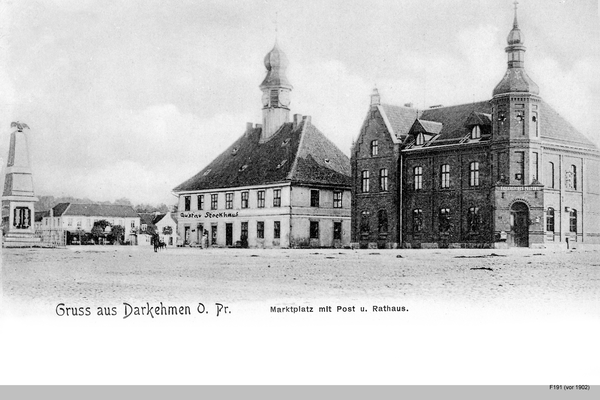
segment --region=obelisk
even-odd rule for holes
[[[5,228],[4,247],[29,247],[40,244],[41,239],[35,237],[34,222],[34,204],[39,200],[35,197],[29,155],[27,137],[24,128],[29,129],[28,125],[18,122],[13,122],[10,127],[17,129],[11,133],[10,146],[5,176],[4,189],[2,197],[2,205],[9,211],[7,224]]]

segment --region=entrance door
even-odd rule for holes
[[[190,226],[185,226],[184,229],[184,245],[189,245],[190,243]]]
[[[226,223],[226,246],[232,246],[233,244],[233,224],[231,223]]]
[[[197,237],[196,241],[198,244],[202,243],[202,238],[204,229],[203,224],[198,224],[197,227]]]
[[[211,241],[210,245],[212,246],[216,246],[217,244],[217,225],[212,225],[211,228]]]
[[[525,203],[521,202],[517,202],[512,205],[511,210],[511,222],[513,234],[514,246],[519,247],[529,247],[529,208]]]

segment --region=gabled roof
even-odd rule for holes
[[[421,119],[416,119],[410,131],[410,132],[415,133],[425,133],[431,135],[435,135],[441,132],[443,126],[440,122],[429,121]]]
[[[45,211],[36,211],[34,215],[34,220],[35,222],[39,222],[43,220],[44,217],[49,217],[50,213],[49,209]]]
[[[53,214],[55,217],[64,216],[78,216],[101,217],[136,217],[138,216],[133,207],[126,205],[100,204],[88,204],[66,203],[60,203],[53,208]]]
[[[300,124],[286,123],[272,136],[266,142],[260,143],[261,127],[249,130],[202,170],[191,178],[174,188],[173,192],[178,192],[246,186],[250,186],[289,182],[305,184],[320,184],[338,186],[351,186],[350,162],[347,156],[343,153],[310,122],[310,118],[305,117]]]
[[[542,138],[544,138],[581,145],[587,147],[596,148],[596,145],[591,142],[588,138],[581,133],[568,122],[546,102],[542,100],[540,106],[540,134]]]
[[[380,108],[389,122],[394,134],[397,139],[402,139],[407,135],[416,119],[420,117],[421,111],[415,108],[409,107],[404,107],[387,104],[382,104]]]
[[[475,111],[471,113],[466,122],[466,125],[470,127],[472,126],[479,125],[485,125],[483,126],[491,125],[491,114],[488,114]]]
[[[429,109],[423,111],[421,118],[425,120],[438,122],[443,125],[439,138],[435,141],[452,139],[461,140],[469,131],[469,127],[467,121],[472,118],[472,114],[480,115],[481,114],[491,114],[492,110],[490,101],[482,101],[482,102]]]

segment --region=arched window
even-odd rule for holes
[[[423,227],[423,214],[422,209],[414,209],[412,213],[413,218],[412,223],[412,229],[414,233],[417,233],[422,231]]]
[[[450,229],[450,209],[446,208],[441,208],[439,211],[439,231],[442,232],[448,232]]]
[[[423,168],[420,166],[416,166],[418,167],[414,167],[413,171],[414,181],[414,190],[418,190],[422,189],[423,177]]]
[[[389,169],[385,168],[380,170],[379,182],[380,186],[380,191],[388,191],[388,170]]]
[[[379,210],[378,213],[378,225],[379,233],[387,233],[388,231],[388,219],[386,210]]]
[[[470,165],[470,174],[469,185],[472,186],[479,186],[479,163],[477,162],[471,162]]]
[[[481,137],[481,129],[479,125],[474,125],[471,131],[471,139],[480,139]]]
[[[361,184],[361,191],[364,193],[369,192],[369,171],[367,170],[363,170],[361,173],[361,179],[362,177]]]
[[[480,219],[479,208],[477,207],[471,207],[468,209],[467,218],[467,225],[469,229],[470,232],[477,232],[479,231],[480,223]]]
[[[416,138],[415,144],[419,146],[423,145],[424,143],[424,135],[421,133],[419,133]]]
[[[554,232],[555,230],[555,212],[554,208],[550,207],[547,209],[546,222],[546,231],[550,232]]]
[[[365,211],[364,210],[361,214],[360,229],[361,233],[369,233],[370,231],[369,213]]]
[[[555,167],[553,162],[549,162],[549,187],[551,188],[555,188]]]
[[[577,190],[577,167],[574,165],[571,166],[572,178],[572,184],[573,190]]]
[[[444,163],[441,167],[441,188],[449,188],[450,186],[450,165]]]

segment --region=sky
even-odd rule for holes
[[[102,202],[126,197],[134,203],[175,204],[172,188],[194,175],[243,134],[247,122],[261,123],[261,92],[259,86],[266,74],[263,58],[277,40],[289,59],[288,77],[294,87],[291,97],[291,114],[312,115],[312,122],[348,155],[367,111],[371,92],[377,86],[384,103],[402,105],[409,102],[420,108],[441,104],[446,106],[490,99],[492,91],[506,70],[506,38],[513,24],[513,0],[418,0],[228,1],[142,0],[112,1],[67,0],[0,0],[0,155],[6,163],[12,121],[26,122],[36,195],[85,197]],[[600,38],[598,0],[520,0],[519,23],[527,49],[525,67],[531,78],[540,86],[540,95],[594,143],[600,142],[600,73]]]

